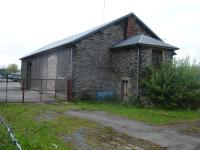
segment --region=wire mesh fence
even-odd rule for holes
[[[23,79],[15,80],[8,77],[10,76],[6,76],[0,79],[0,102],[23,102],[21,103],[28,102],[47,102],[62,101],[66,101],[67,99],[67,93],[68,89],[67,84],[68,86],[68,80],[64,79]]]

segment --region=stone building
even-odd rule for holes
[[[137,96],[139,89],[139,80],[140,72],[145,69],[146,66],[150,64],[158,65],[162,61],[171,60],[176,53],[174,52],[179,48],[168,44],[163,41],[146,25],[134,14],[131,13],[108,23],[99,26],[87,31],[50,44],[41,48],[38,50],[22,58],[21,57],[22,65],[21,67],[22,71],[22,77],[26,79],[25,87],[28,89],[35,88],[40,88],[40,83],[38,79],[45,79],[42,84],[42,89],[56,89],[59,93],[59,89],[64,89],[63,94],[68,95],[68,98],[75,97],[83,98],[85,95],[95,97],[97,93],[111,93],[111,95],[118,96],[127,101],[129,96]]]

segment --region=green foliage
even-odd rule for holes
[[[7,68],[6,66],[6,72],[9,73],[16,73],[18,70],[18,65],[16,64],[9,64]]]
[[[96,124],[89,121],[65,116],[63,113],[73,107],[67,103],[58,102],[60,103],[48,104],[0,104],[0,115],[4,117],[4,118],[9,124],[12,128],[16,138],[17,138],[22,146],[22,149],[29,150],[55,150],[55,147],[53,147],[53,143],[57,145],[59,150],[75,150],[72,146],[64,141],[63,136],[67,136],[81,128],[95,128]],[[4,129],[0,122],[0,150],[15,150],[8,136],[7,132],[5,128]],[[50,115],[52,119],[48,119],[48,115]]]
[[[175,60],[174,62],[163,63],[159,68],[149,67],[147,72],[146,73],[145,77],[142,78],[142,87],[144,90],[143,96],[144,95],[150,98],[154,104],[154,105],[165,108],[170,109],[178,108],[183,109],[198,109],[200,106],[200,78],[199,80],[200,74],[200,66],[194,62],[191,66],[189,59],[190,58],[186,58],[186,59],[179,60]]]
[[[141,103],[139,97],[135,96],[130,96],[129,99],[128,104],[130,105],[137,106],[141,106]]]
[[[90,103],[92,102],[80,101],[82,102],[78,102],[74,103],[75,105],[81,109],[85,110],[100,111],[105,111],[109,113],[117,115],[128,118],[134,120],[140,121],[146,123],[158,125],[171,124],[169,123],[180,122],[184,122],[198,120],[200,119],[200,111],[192,111],[176,110],[156,109],[158,108],[150,109],[146,109],[139,107],[138,107],[131,105],[125,105],[114,103],[109,103],[101,102],[103,103],[94,102]]]
[[[94,123],[83,119],[79,119],[71,117],[64,115],[64,112],[73,109],[81,109],[105,111],[114,114],[126,117],[130,119],[141,121],[146,123],[157,124],[166,124],[176,122],[188,121],[199,120],[200,115],[200,111],[175,111],[152,109],[148,109],[136,108],[132,106],[126,106],[119,104],[97,103],[86,102],[66,103],[58,102],[60,103],[46,104],[32,104],[34,103],[26,104],[0,104],[0,115],[3,116],[12,128],[23,149],[32,150],[55,150],[55,148],[51,145],[56,144],[59,150],[75,150],[69,143],[67,143],[63,140],[63,136],[67,136],[76,131],[82,128],[92,129],[96,130],[98,126]],[[14,150],[16,148],[12,144],[8,136],[6,129],[0,124],[0,149],[10,150]],[[48,115],[53,115],[49,120]],[[106,135],[103,132],[102,135]]]
[[[0,75],[5,75],[6,73],[6,69],[4,68],[0,68]]]

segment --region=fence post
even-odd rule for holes
[[[7,102],[7,97],[8,85],[8,74],[6,74],[6,104]]]
[[[25,84],[25,79],[22,79],[22,101],[24,104],[24,96]]]

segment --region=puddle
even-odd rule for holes
[[[38,114],[35,119],[37,121],[42,122],[46,122],[51,121],[55,119],[57,115],[57,113],[52,111],[47,111],[44,113]]]
[[[176,123],[172,123],[164,126],[164,127],[168,127],[167,128],[175,130],[179,132],[187,135],[191,135],[196,137],[200,137],[200,120],[196,121],[186,122]]]
[[[81,129],[77,131],[72,134],[73,135],[68,136],[64,136],[63,138],[65,142],[69,143],[75,147],[77,148],[81,148],[81,150],[97,150],[96,148],[88,144],[87,143],[87,142],[84,136],[84,131],[85,130]]]
[[[112,129],[113,128],[105,127],[97,127],[99,128],[95,128],[91,129],[87,128],[80,129],[69,135],[63,136],[62,137],[63,140],[67,143],[73,146],[75,149],[80,150],[128,150],[164,150],[164,148],[160,147],[160,146],[147,141],[131,137],[125,134],[119,133]]]

